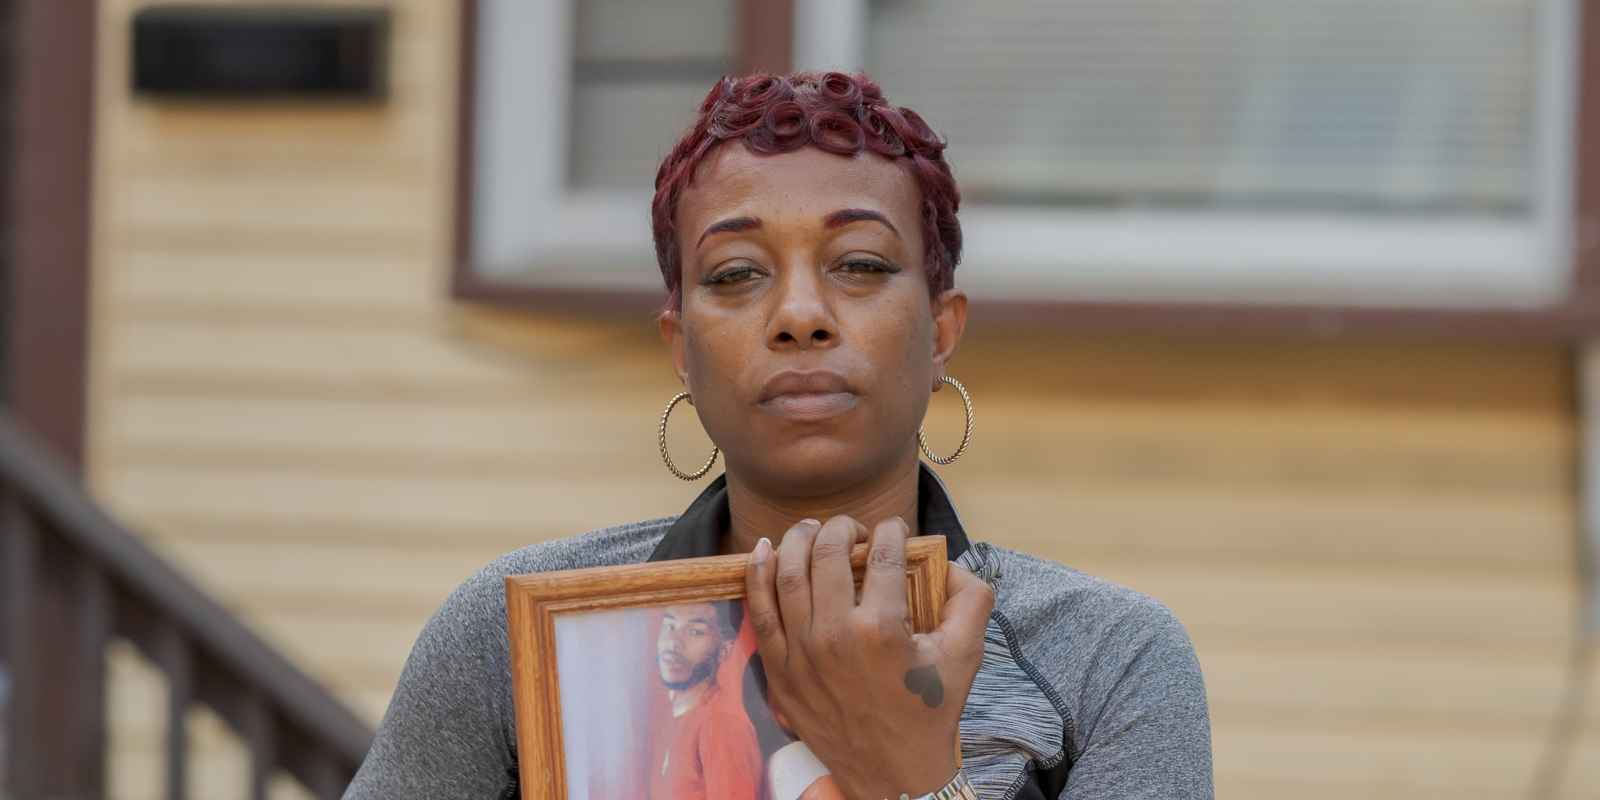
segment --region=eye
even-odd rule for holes
[[[886,261],[880,259],[863,257],[851,257],[840,263],[837,269],[841,272],[852,275],[867,276],[879,274],[885,275],[898,273],[900,268]]]
[[[732,285],[745,282],[761,275],[758,268],[750,264],[736,264],[714,272],[701,281],[702,285],[714,286],[719,285]]]

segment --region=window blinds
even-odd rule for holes
[[[661,155],[676,141],[714,80],[731,70],[734,12],[732,0],[582,0],[575,3],[575,39],[569,173],[569,186],[580,189],[649,189]]]
[[[865,64],[893,101],[914,107],[952,141],[949,156],[967,196],[988,201],[1104,206],[1213,206],[1419,213],[1461,211],[1517,214],[1528,208],[1535,190],[1535,113],[1539,0],[874,0],[868,3]]]

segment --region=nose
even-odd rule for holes
[[[839,341],[838,324],[822,284],[822,278],[814,268],[797,266],[784,270],[775,295],[775,306],[770,319],[767,339],[770,350],[803,350],[836,346]]]

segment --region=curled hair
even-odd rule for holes
[[[946,144],[914,110],[890,105],[875,82],[861,74],[803,73],[787,75],[764,74],[720,79],[707,94],[691,127],[666,155],[657,171],[651,214],[656,257],[668,292],[668,308],[676,308],[681,300],[681,259],[675,216],[680,198],[692,180],[694,172],[712,150],[724,142],[738,140],[753,153],[768,155],[790,152],[809,146],[847,157],[867,151],[885,158],[905,161],[920,191],[925,274],[933,296],[953,286],[953,272],[960,259],[962,236],[957,216],[960,194],[943,152]]]

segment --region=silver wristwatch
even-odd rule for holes
[[[931,793],[914,798],[904,792],[900,795],[899,800],[980,800],[963,770],[958,770],[950,782],[943,787]]]

